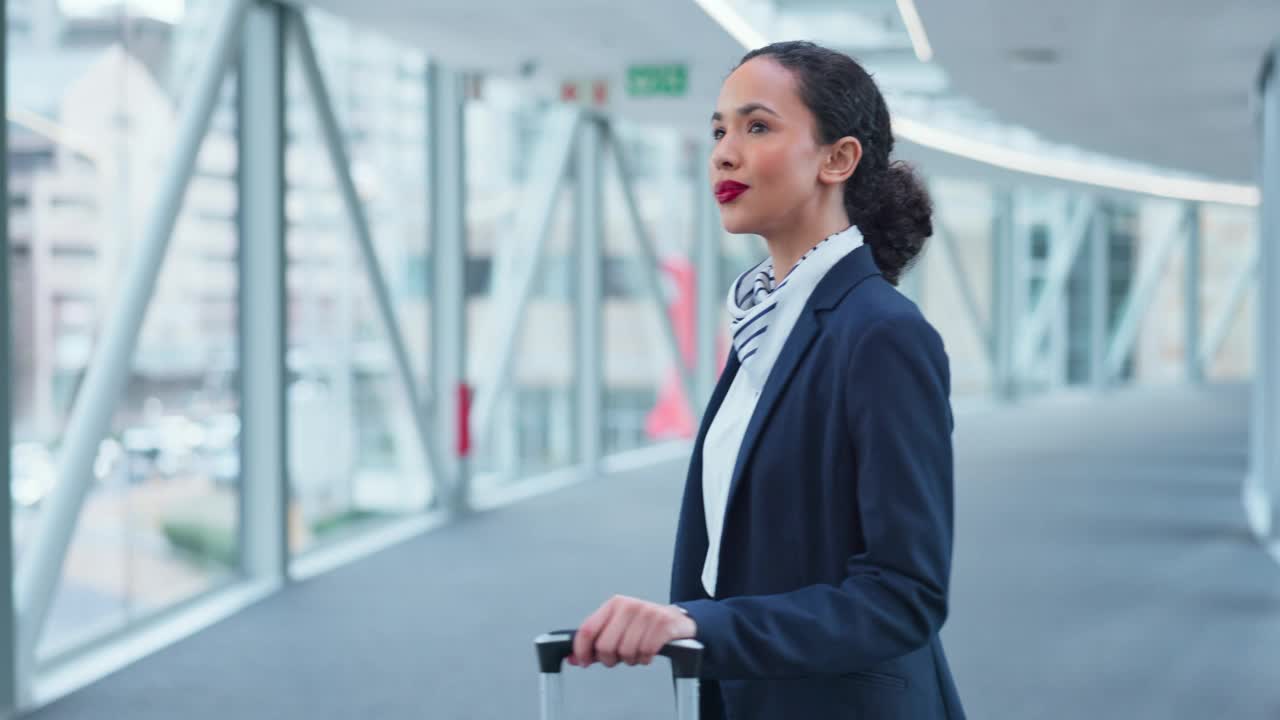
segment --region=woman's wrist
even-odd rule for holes
[[[671,604],[671,606],[680,612],[686,618],[682,622],[687,623],[684,627],[676,629],[680,638],[696,639],[697,635],[697,625],[695,620],[685,608],[679,605]]]

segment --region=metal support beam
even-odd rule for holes
[[[705,142],[698,142],[697,185],[694,189],[694,217],[697,225],[695,230],[696,354],[695,382],[697,390],[690,403],[694,415],[699,421],[714,390],[718,374],[718,341],[722,331],[720,320],[727,284],[721,276],[720,252],[724,231],[719,212],[710,191],[709,164],[710,146]]]
[[[285,293],[285,122],[284,19],[282,7],[273,3],[256,3],[247,16],[240,61],[238,142],[239,242],[239,288],[241,447],[240,509],[241,515],[241,559],[246,576],[257,579],[287,579],[288,556],[287,515],[289,492],[286,443]]]
[[[1016,395],[1017,387],[1013,361],[1013,341],[1017,326],[1017,266],[1014,254],[1021,249],[1016,237],[1013,193],[1006,189],[996,190],[993,200],[994,214],[992,226],[992,310],[990,355],[993,359],[992,390],[996,398],[1010,401]]]
[[[227,0],[209,38],[209,46],[196,71],[190,94],[180,116],[176,144],[158,188],[158,196],[139,243],[129,251],[118,297],[105,317],[104,325],[71,412],[57,464],[57,484],[43,507],[29,547],[23,556],[15,588],[20,621],[18,653],[21,677],[29,678],[34,665],[35,649],[61,578],[62,567],[81,507],[92,482],[92,466],[125,387],[135,346],[198,154],[227,70],[234,58],[249,0]]]
[[[1110,230],[1105,213],[1095,211],[1090,228],[1090,249],[1089,256],[1090,266],[1088,283],[1089,301],[1089,383],[1096,389],[1104,388],[1106,381],[1104,366],[1107,343],[1110,336]]]
[[[433,478],[448,478],[441,468],[438,453],[425,407],[429,400],[420,391],[396,315],[393,300],[374,245],[368,222],[351,174],[351,167],[340,128],[321,72],[305,19],[297,9],[289,8],[287,12],[290,39],[298,52],[303,71],[324,140],[324,144],[370,280],[379,317],[391,348],[400,380],[407,396],[406,401],[410,409],[423,453]],[[454,489],[450,486],[445,492],[450,497],[455,496]]]
[[[1050,252],[1044,281],[1038,297],[1022,328],[1014,348],[1014,364],[1016,372],[1023,373],[1030,367],[1045,335],[1054,321],[1059,315],[1065,296],[1066,283],[1087,237],[1096,204],[1091,197],[1083,196],[1078,201],[1065,225],[1055,223]]]
[[[464,110],[465,106],[464,76],[431,63],[427,69],[428,157],[428,182],[430,217],[430,242],[433,258],[430,288],[432,372],[435,389],[434,417],[443,452],[440,458],[441,469],[450,477],[436,480],[437,494],[452,489],[452,496],[438,497],[437,502],[457,515],[470,511],[470,464],[459,448],[465,426],[461,394],[466,386],[466,307],[465,286],[467,247],[466,222]]]
[[[988,322],[982,318],[977,299],[969,279],[970,275],[964,267],[963,254],[956,245],[955,237],[936,214],[933,219],[934,231],[934,239],[944,256],[943,261],[957,286],[971,327],[980,340],[984,353],[984,358],[989,368],[994,368],[992,333]]]
[[[1140,322],[1155,293],[1168,261],[1187,225],[1188,216],[1185,207],[1174,220],[1170,229],[1157,238],[1154,248],[1144,256],[1146,260],[1141,262],[1137,278],[1125,300],[1109,344],[1104,364],[1105,383],[1111,383],[1118,377],[1135,341]]]
[[[1070,336],[1068,324],[1068,314],[1065,307],[1061,307],[1059,311],[1053,315],[1050,324],[1046,349],[1035,361],[1041,369],[1036,372],[1036,376],[1046,378],[1051,389],[1063,388],[1068,382],[1068,361],[1070,345]],[[1067,305],[1065,288],[1062,306]]]
[[[1250,472],[1243,486],[1243,499],[1250,528],[1276,558],[1280,558],[1280,391],[1280,70],[1277,46],[1271,49],[1261,76],[1262,109],[1261,168],[1262,203],[1259,218],[1259,236],[1260,256],[1258,283],[1256,361],[1254,382]]]
[[[1208,329],[1200,354],[1200,365],[1203,370],[1211,367],[1239,312],[1249,289],[1257,280],[1259,265],[1260,243],[1255,243],[1247,260],[1238,267],[1229,282],[1225,300],[1208,325]]]
[[[574,193],[577,264],[575,283],[577,299],[576,367],[577,393],[578,456],[584,476],[589,479],[599,477],[603,442],[603,395],[605,382],[603,368],[603,243],[602,220],[603,191],[602,181],[603,119],[592,114],[584,123],[578,134]]]
[[[527,201],[520,203],[511,235],[503,240],[495,252],[493,288],[491,294],[492,306],[499,309],[490,336],[483,346],[492,349],[491,360],[478,384],[471,423],[472,436],[485,437],[490,428],[495,405],[509,380],[522,319],[534,287],[535,278],[541,266],[553,213],[573,150],[582,111],[575,108],[556,108],[548,112],[543,135],[530,165],[531,175],[525,189]]]
[[[11,488],[12,411],[14,406],[10,391],[13,386],[10,327],[13,304],[9,302],[10,295],[9,270],[10,243],[8,221],[9,214],[8,169],[8,133],[0,133],[0,198],[5,199],[0,205],[0,296],[3,300],[0,304],[0,453],[0,488]],[[8,719],[16,715],[17,701],[16,622],[13,587],[13,565],[12,500],[10,491],[0,492],[0,718]],[[7,117],[7,3],[0,3],[0,50],[0,117]]]
[[[692,405],[695,397],[692,374],[681,352],[678,339],[663,291],[661,261],[640,213],[631,180],[633,176],[625,159],[623,146],[610,126],[604,125],[604,136],[611,152],[628,214],[640,254],[642,272],[648,293],[658,314],[658,318],[686,397]]]
[[[1184,346],[1187,381],[1193,384],[1201,384],[1204,378],[1204,371],[1201,361],[1201,303],[1200,299],[1201,253],[1202,240],[1201,235],[1201,207],[1199,203],[1188,203],[1186,210],[1187,214],[1184,293],[1185,293],[1184,307],[1185,321]]]

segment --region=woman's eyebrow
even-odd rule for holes
[[[743,105],[737,109],[737,115],[744,116],[756,110],[761,110],[781,119],[781,115],[762,103],[756,102],[752,102]],[[723,116],[718,110],[711,115],[711,121],[713,122],[722,120]]]

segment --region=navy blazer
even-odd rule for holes
[[[716,597],[708,598],[700,578],[708,543],[704,514],[701,465],[704,436],[740,365],[733,353],[711,398],[694,446],[679,518],[672,571],[671,601],[684,608],[697,623],[697,637],[706,647],[701,686],[703,720],[962,720],[964,715],[938,634],[946,617],[953,527],[953,467],[949,369],[943,341],[915,306],[881,276],[868,246],[863,244],[836,263],[816,287],[783,346],[750,419],[733,472],[721,542]]]

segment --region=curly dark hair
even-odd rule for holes
[[[819,144],[829,144],[847,135],[857,138],[862,145],[863,157],[844,187],[844,204],[851,222],[856,225],[872,251],[883,276],[895,286],[924,247],[926,239],[932,235],[932,203],[926,188],[910,165],[889,159],[894,143],[889,112],[880,90],[862,66],[847,55],[806,41],[777,42],[748,52],[735,68],[754,58],[767,55],[793,73],[801,99],[815,117]]]

